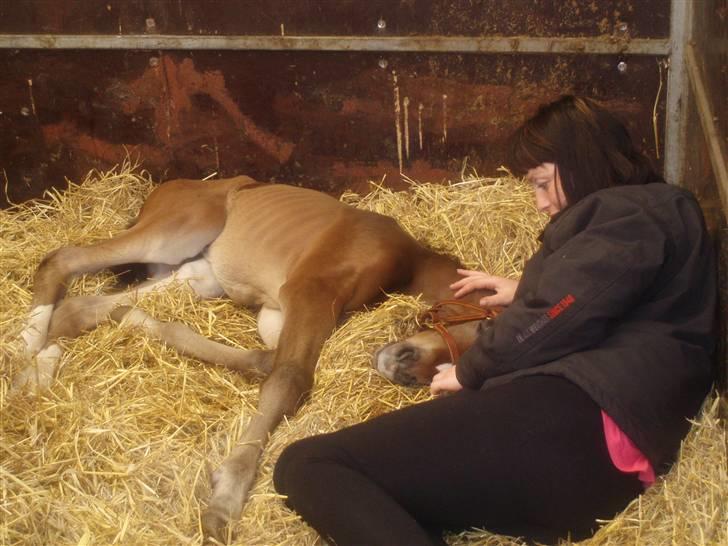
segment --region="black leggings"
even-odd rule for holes
[[[443,530],[459,531],[474,527],[548,543],[568,536],[578,541],[594,532],[597,518],[611,518],[641,493],[641,484],[635,476],[621,473],[612,464],[607,451],[599,407],[579,388],[561,377],[531,376],[485,391],[465,391],[402,409],[334,433],[303,439],[285,448],[274,470],[275,489],[288,497],[286,502],[325,538],[338,545],[397,545],[444,544],[440,537]]]

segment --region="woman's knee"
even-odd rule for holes
[[[331,456],[324,436],[316,436],[296,441],[284,448],[274,467],[273,478],[274,487],[278,493],[290,496],[298,487],[315,478],[313,468],[315,464]]]

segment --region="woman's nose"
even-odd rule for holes
[[[550,202],[547,196],[537,193],[536,197],[535,195],[536,206],[539,212],[548,212],[550,206]]]

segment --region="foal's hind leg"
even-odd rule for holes
[[[225,193],[233,186],[228,182],[206,185],[200,183],[179,182],[161,185],[153,192],[142,210],[135,225],[114,238],[84,247],[68,246],[47,254],[35,273],[31,310],[21,335],[27,356],[33,356],[45,346],[49,326],[55,304],[64,295],[66,283],[75,276],[118,265],[137,263],[176,265],[201,253],[221,232],[225,219]]]
[[[19,372],[14,378],[11,391],[16,392],[22,389],[36,390],[48,388],[54,379],[63,350],[56,340],[61,337],[74,339],[85,331],[93,329],[109,318],[116,307],[134,305],[141,296],[149,292],[161,290],[173,283],[187,282],[198,297],[204,299],[222,296],[224,292],[214,276],[209,263],[204,257],[182,265],[176,272],[165,278],[144,283],[137,288],[111,295],[91,296],[80,296],[64,299],[54,310],[49,326],[46,346],[36,355],[35,359]]]
[[[164,222],[156,222],[150,225],[138,225],[116,237],[87,247],[64,247],[48,255],[39,266],[34,279],[34,293],[31,311],[25,328],[21,334],[26,346],[26,352],[30,357],[44,346],[54,306],[63,295],[66,283],[73,277],[85,273],[95,272],[108,267],[132,263],[151,263],[178,264],[201,253],[214,239],[220,231],[207,229],[185,233],[179,232],[173,218],[166,217]]]

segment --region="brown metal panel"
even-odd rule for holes
[[[723,209],[720,195],[712,168],[705,137],[694,100],[688,102],[687,119],[686,173],[683,185],[694,193],[700,202],[704,212],[709,229],[715,233],[724,223],[726,213]]]
[[[695,17],[695,31],[693,35],[696,49],[700,52],[699,58],[702,62],[702,72],[705,78],[712,101],[712,107],[717,118],[724,139],[728,139],[728,0],[703,0],[696,4]]]
[[[399,173],[400,154],[404,173],[418,180],[436,181],[457,177],[465,160],[480,173],[493,173],[504,159],[506,137],[537,105],[570,91],[595,96],[628,115],[642,148],[655,157],[651,111],[659,85],[659,71],[654,57],[628,58],[625,72],[618,71],[619,57],[458,55],[454,54],[405,54],[213,51],[164,53],[103,51],[0,51],[0,63],[7,67],[0,88],[4,106],[0,119],[0,148],[11,201],[35,195],[64,176],[78,177],[90,167],[105,167],[121,161],[129,149],[158,177],[247,174],[262,180],[277,180],[309,186],[336,193],[347,187],[364,188],[367,177],[378,180],[386,174],[389,185],[401,185]],[[400,146],[397,139],[395,99],[399,96]]]
[[[665,0],[537,0],[247,0],[0,0],[0,33],[133,34],[147,32],[174,34],[246,34],[279,35],[281,30],[290,35],[429,35],[462,36],[492,35],[567,36],[626,35],[633,37],[666,38],[669,34],[669,3]]]
[[[699,75],[705,88],[707,100],[698,105],[696,94],[690,96],[687,122],[688,132],[686,158],[686,176],[685,185],[696,194],[706,214],[706,219],[716,242],[718,262],[719,290],[718,345],[714,361],[716,366],[718,388],[723,392],[728,392],[728,231],[727,224],[728,212],[725,208],[725,195],[721,196],[719,174],[713,168],[720,159],[710,157],[711,147],[720,147],[724,158],[728,147],[728,50],[728,0],[704,0],[695,4],[693,39],[697,53],[694,57],[699,65]],[[706,142],[705,123],[697,109],[710,108],[716,130],[711,136],[716,142]],[[722,408],[725,415],[728,405],[724,404]]]
[[[705,0],[696,5],[694,41],[695,49],[698,53],[695,57],[700,64],[699,69],[704,83],[708,101],[718,133],[718,137],[724,153],[728,152],[728,0]],[[728,209],[724,213],[728,216]]]

